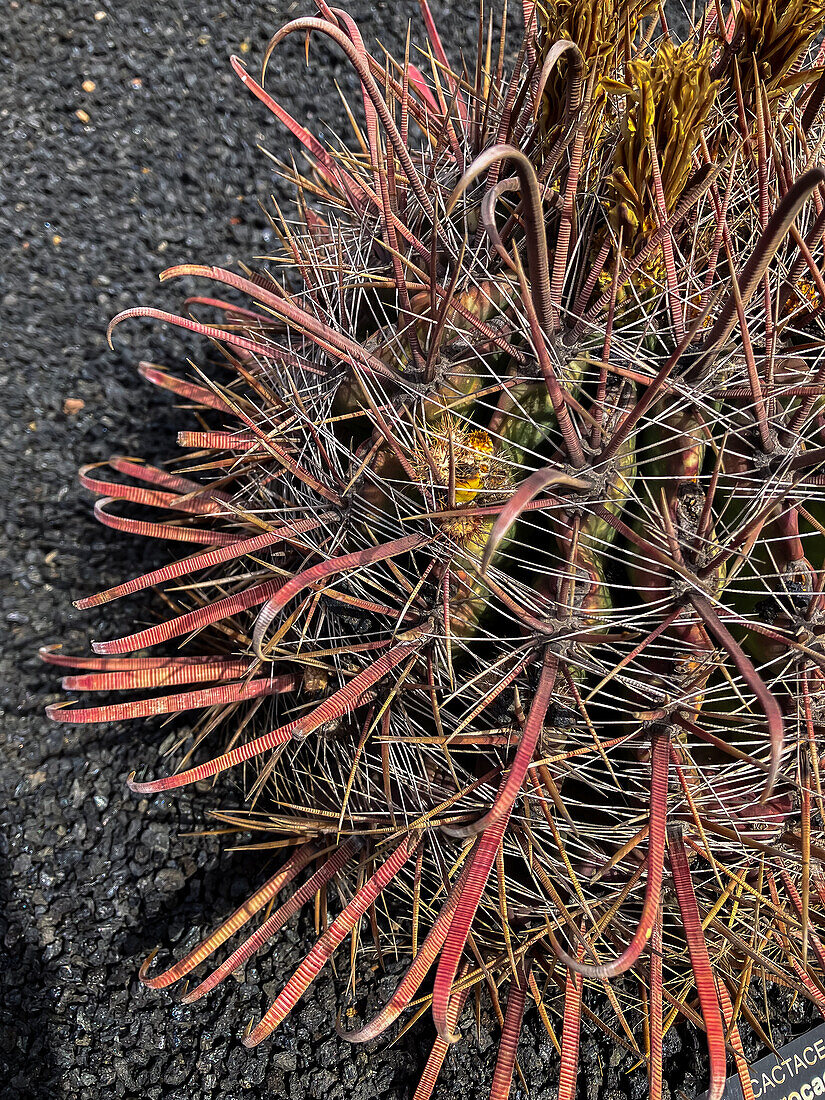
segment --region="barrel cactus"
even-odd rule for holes
[[[370,1019],[346,1014],[339,1030],[357,1044],[383,1035],[410,1006],[430,1005],[438,1037],[414,1096],[430,1096],[469,990],[487,987],[502,1018],[492,1097],[509,1095],[524,1007],[532,1000],[560,1055],[559,1100],[573,1100],[584,985],[607,993],[598,1023],[639,1053],[655,1099],[662,1095],[662,1033],[684,1016],[706,1031],[712,1100],[722,1095],[728,1051],[744,1067],[738,1023],[750,1017],[746,992],[758,974],[807,996],[825,1013],[825,845],[820,738],[825,712],[823,465],[825,453],[823,97],[823,4],[768,0],[709,6],[680,45],[653,0],[567,0],[527,6],[514,50],[483,16],[473,63],[457,64],[422,0],[428,46],[399,58],[371,54],[351,17],[319,0],[317,14],[292,20],[271,39],[263,61],[297,37],[323,36],[346,55],[361,86],[350,133],[325,146],[234,57],[236,75],[305,148],[310,169],[290,169],[296,209],[272,214],[279,253],[241,273],[191,262],[162,272],[164,282],[191,275],[220,290],[187,299],[183,315],[140,306],[113,319],[153,318],[210,338],[220,363],[193,376],[141,363],[142,375],[195,407],[196,417],[177,437],[186,457],[163,468],[120,456],[80,472],[100,521],[120,532],[182,545],[186,555],[76,604],[93,608],[151,588],[164,592],[166,613],[156,624],[92,643],[95,657],[43,650],[71,692],[125,693],[128,701],[56,704],[47,711],[58,722],[91,723],[196,712],[178,770],[141,765],[128,784],[145,797],[228,773],[246,802],[223,815],[230,827],[263,831],[289,850],[287,860],[194,951],[160,970],[147,959],[140,979],[155,989],[187,979],[184,1001],[195,1002],[243,964],[333,881],[345,887],[314,947],[244,1041],[254,1047],[278,1027],[340,944],[379,961],[385,942],[410,963],[390,1001]]]

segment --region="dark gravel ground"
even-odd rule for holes
[[[158,563],[163,551],[99,528],[75,479],[76,467],[116,452],[168,457],[179,421],[169,400],[143,384],[133,369],[138,357],[173,363],[189,347],[168,332],[137,325],[119,334],[115,353],[105,346],[105,322],[122,308],[144,302],[176,306],[175,291],[160,291],[154,275],[170,263],[193,259],[227,266],[266,250],[268,229],[256,201],[283,190],[257,143],[284,154],[284,134],[231,75],[227,57],[235,51],[257,60],[271,31],[310,4],[253,0],[92,0],[3,0],[0,31],[4,94],[0,99],[0,382],[0,436],[6,449],[0,486],[0,619],[4,624],[0,676],[4,744],[0,765],[0,1098],[183,1097],[210,1100],[260,1096],[359,1100],[408,1097],[433,1037],[426,1021],[390,1049],[354,1048],[336,1038],[333,1026],[341,985],[329,970],[270,1041],[253,1053],[239,1044],[243,1028],[279,989],[311,942],[312,929],[299,919],[254,966],[191,1009],[137,985],[136,967],[157,943],[182,952],[261,881],[267,869],[260,858],[222,853],[218,841],[187,836],[218,802],[218,792],[139,802],[126,791],[124,778],[137,763],[154,760],[165,733],[150,723],[118,727],[63,727],[46,722],[43,705],[58,698],[57,677],[34,657],[39,644],[60,640],[76,652],[113,630],[101,617],[74,612],[70,601]],[[351,88],[354,81],[340,57],[316,42],[309,72],[297,39],[275,52],[269,78],[299,118],[316,125],[320,97],[327,121],[340,117],[331,77]],[[642,1097],[644,1073],[626,1074],[632,1060],[586,1028],[582,1046],[582,1095]],[[447,1060],[441,1096],[469,1095],[491,1080],[497,1029],[482,1013],[479,1043],[471,1035]],[[529,1012],[519,1058],[533,1098],[556,1095],[557,1059],[535,1016]],[[399,50],[415,4],[359,1],[349,7],[366,33]],[[670,1086],[694,1095],[698,1040],[672,1033],[667,1069]],[[435,5],[454,49],[472,40],[476,0]],[[776,1039],[787,1037],[787,1016]]]

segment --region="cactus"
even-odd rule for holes
[[[237,76],[304,146],[312,169],[283,168],[296,187],[296,212],[275,218],[280,253],[243,274],[190,262],[164,271],[162,281],[196,276],[229,297],[189,297],[185,316],[140,306],[113,319],[152,317],[210,338],[221,361],[191,380],[142,363],[143,376],[196,406],[199,423],[178,436],[186,457],[163,469],[123,457],[81,472],[102,523],[129,534],[186,544],[186,556],[76,604],[93,607],[151,588],[163,589],[171,617],[95,644],[93,658],[44,649],[45,660],[68,669],[67,690],[137,694],[127,702],[49,706],[50,718],[79,723],[197,712],[181,770],[128,781],[144,797],[230,772],[248,805],[223,813],[228,828],[260,831],[295,849],[282,866],[187,957],[142,981],[163,989],[213,960],[184,1000],[198,1000],[269,941],[296,911],[342,878],[349,898],[244,1043],[253,1047],[277,1028],[342,941],[379,960],[385,942],[410,961],[396,992],[374,1018],[339,1027],[355,1043],[382,1036],[411,1004],[429,1000],[438,1036],[415,1098],[429,1097],[470,990],[506,1000],[492,1098],[508,1096],[524,1006],[532,1000],[561,1055],[559,1100],[573,1099],[584,984],[608,994],[596,1022],[646,1062],[653,1100],[662,1096],[662,1036],[681,1016],[702,1024],[708,1041],[711,1100],[724,1088],[727,1042],[743,1067],[739,1021],[754,1022],[747,991],[759,973],[809,998],[825,1014],[825,834],[819,739],[825,717],[822,464],[825,460],[822,237],[825,230],[821,59],[811,53],[825,23],[821,4],[710,5],[682,45],[673,43],[658,6],[619,0],[528,6],[515,62],[482,17],[474,68],[452,63],[425,0],[426,65],[370,54],[354,21],[319,0],[317,16],[296,18],[271,39],[263,63],[292,36],[324,36],[346,54],[361,87],[350,139],[326,148],[234,58]]]

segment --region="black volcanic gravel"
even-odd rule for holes
[[[163,459],[173,452],[175,431],[189,421],[134,373],[139,357],[172,364],[200,347],[141,321],[119,331],[114,353],[105,346],[105,323],[122,308],[145,302],[176,309],[184,292],[159,288],[154,276],[165,266],[190,259],[229,266],[266,250],[270,230],[256,200],[288,197],[258,143],[284,156],[292,148],[278,124],[245,92],[228,67],[230,52],[245,53],[255,65],[271,32],[289,18],[312,11],[310,3],[220,0],[3,1],[1,9],[0,184],[0,434],[5,450],[0,490],[3,752],[0,765],[0,1098],[113,1098],[402,1098],[410,1095],[433,1036],[426,1020],[389,1050],[383,1040],[363,1050],[337,1039],[332,1025],[344,991],[330,967],[271,1040],[249,1053],[239,1043],[246,1025],[278,991],[312,941],[311,919],[296,918],[268,953],[195,1007],[181,1006],[171,994],[142,990],[135,977],[140,962],[156,944],[181,954],[264,879],[264,858],[223,853],[216,838],[190,837],[220,800],[220,790],[140,801],[127,792],[124,778],[139,763],[154,764],[167,733],[157,724],[75,727],[49,724],[42,707],[60,698],[58,676],[35,659],[38,645],[58,641],[80,653],[92,637],[112,636],[114,616],[145,616],[140,606],[115,605],[107,614],[74,612],[70,601],[163,561],[163,549],[99,528],[75,476],[78,465],[119,452]],[[351,91],[355,81],[339,53],[314,40],[311,70],[305,70],[298,38],[275,51],[268,79],[298,118],[317,128],[320,97],[325,119],[341,123],[333,76]],[[467,1040],[447,1059],[440,1096],[487,1094],[499,1030],[485,1008],[477,1031],[467,1012]],[[582,1046],[581,1096],[644,1096],[645,1073],[627,1074],[632,1058],[585,1024]],[[558,1060],[533,1011],[528,1013],[519,1059],[534,1098],[556,1096]],[[408,17],[416,18],[416,4],[359,1],[349,7],[366,35],[401,51]],[[704,1088],[700,1039],[671,1031],[666,1069],[671,1088]],[[476,0],[434,4],[452,50],[472,48]],[[774,1036],[786,1039],[791,1017],[786,1011]],[[393,976],[384,976],[376,992],[390,992]]]

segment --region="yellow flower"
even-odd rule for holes
[[[628,28],[631,42],[643,17],[657,9],[656,0],[559,0],[539,8],[539,19],[548,45],[560,39],[572,40],[581,51],[588,69],[595,65],[600,77],[615,69],[624,44],[624,28]]]
[[[482,493],[481,505],[493,503],[502,491],[510,488],[511,478],[508,466],[499,453],[496,441],[484,431],[465,428],[450,418],[436,431],[430,430],[424,443],[415,448],[412,455],[412,465],[417,479],[424,485],[434,487],[440,500],[445,503],[452,465],[455,488],[455,506],[460,507],[471,503]],[[465,549],[474,550],[485,541],[489,524],[479,517],[470,515],[451,517],[442,528]]]
[[[650,59],[635,58],[627,66],[628,83],[623,90],[626,101],[620,136],[615,149],[611,182],[615,197],[611,210],[615,228],[623,227],[625,244],[632,248],[640,236],[652,234],[659,222],[649,138],[652,133],[667,214],[672,212],[689,177],[692,157],[716,96],[718,84],[710,78],[711,45],[708,41],[697,54],[691,42],[676,46],[664,39]]]
[[[584,57],[586,80],[595,67],[596,75],[593,102],[597,108],[603,104],[605,97],[605,82],[616,70],[622,57],[626,40],[633,41],[643,17],[657,10],[656,0],[559,0],[539,7],[539,19],[543,34],[542,40],[545,51],[559,40],[573,41]],[[565,61],[561,60],[559,73],[548,82],[542,101],[541,123],[545,134],[561,123],[565,102]]]
[[[744,94],[749,97],[754,85],[754,61],[760,79],[771,96],[776,96],[807,81],[812,76],[809,71],[798,72],[798,63],[804,56],[809,46],[825,27],[825,0],[741,0],[728,57],[730,70],[734,60],[738,62],[740,79]]]

